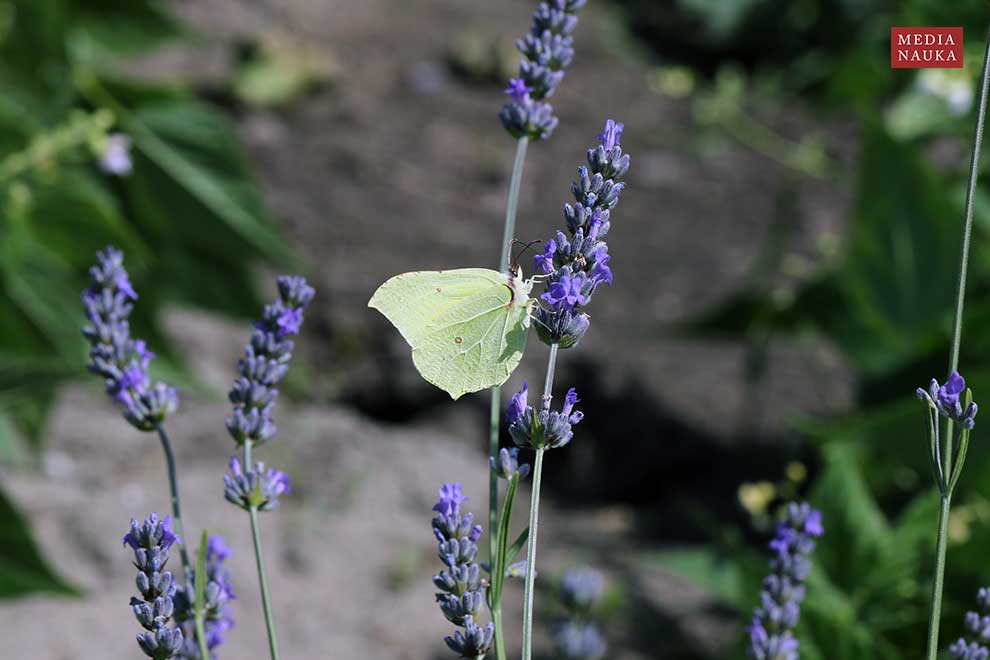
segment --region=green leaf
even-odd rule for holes
[[[133,138],[137,148],[219,219],[261,253],[283,261],[290,259],[293,253],[276,230],[260,193],[248,177],[239,145],[226,120],[204,105],[189,101],[181,103],[169,103],[147,106],[121,116],[121,122]]]
[[[509,548],[506,554],[506,567],[513,562],[528,540],[529,528],[528,527],[522,531],[517,538]]]
[[[77,594],[76,589],[70,586],[48,566],[34,540],[28,524],[5,494],[0,489],[0,598],[19,596],[37,592],[46,592],[62,594]]]

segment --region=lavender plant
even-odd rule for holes
[[[439,490],[439,500],[433,509],[436,513],[432,522],[433,533],[438,542],[438,555],[445,568],[432,578],[435,585],[440,591],[435,595],[441,610],[448,621],[463,629],[443,639],[447,646],[461,658],[479,660],[486,657],[494,641],[495,623],[489,623],[482,628],[477,622],[485,605],[486,584],[481,575],[481,568],[475,561],[478,550],[476,543],[483,534],[482,526],[474,524],[473,514],[469,512],[461,514],[460,505],[469,499],[463,495],[461,483],[446,483]]]
[[[566,612],[566,617],[554,626],[552,635],[557,657],[563,660],[600,660],[605,657],[607,646],[604,636],[592,617],[593,610],[600,599],[604,590],[604,577],[596,571],[586,568],[567,570],[561,578],[558,589],[558,596]]]
[[[961,637],[949,647],[949,654],[953,660],[987,660],[990,655],[987,645],[990,641],[990,589],[980,588],[977,595],[977,610],[967,612],[963,621],[969,637]]]
[[[771,572],[764,580],[760,598],[760,604],[754,611],[751,624],[748,629],[749,635],[748,656],[756,660],[797,660],[799,656],[799,641],[792,633],[799,620],[801,603],[805,595],[805,581],[812,566],[810,556],[816,545],[815,540],[824,534],[820,513],[805,503],[789,503],[784,520],[778,524],[775,537],[768,545],[774,554],[770,563]]]
[[[547,276],[544,293],[539,297],[545,304],[537,307],[534,316],[538,337],[550,347],[545,381],[539,411],[528,405],[526,385],[514,396],[507,410],[510,434],[517,445],[535,450],[532,493],[530,511],[526,577],[524,591],[523,660],[530,660],[532,652],[533,601],[542,467],[546,450],[565,446],[573,436],[572,427],[583,419],[583,414],[573,409],[578,400],[575,389],[568,390],[560,411],[551,411],[552,392],[558,349],[574,347],[589,329],[590,317],[583,311],[600,285],[613,283],[607,246],[604,239],[610,228],[610,216],[625,185],[620,180],[628,171],[630,158],[621,151],[620,140],[625,125],[609,119],[599,137],[601,144],[588,150],[587,165],[578,168],[579,181],[571,185],[576,204],[564,204],[565,231],[558,231],[555,239],[548,240],[534,262],[537,271]]]
[[[276,386],[287,372],[294,345],[291,337],[299,333],[303,320],[303,313],[316,293],[303,277],[282,275],[278,280],[279,299],[264,308],[262,320],[256,323],[243,357],[237,364],[238,375],[228,396],[234,410],[225,422],[228,433],[242,451],[242,461],[235,457],[230,460],[230,474],[224,476],[225,498],[248,513],[251,527],[271,660],[279,659],[278,646],[258,517],[258,511],[270,511],[278,506],[278,497],[290,491],[290,480],[287,474],[274,468],[266,468],[263,462],[252,463],[253,448],[275,437],[276,427],[271,417],[278,393]]]
[[[153,532],[166,540],[169,547],[183,534],[180,496],[173,450],[163,425],[166,417],[178,409],[178,394],[176,389],[162,382],[152,385],[148,370],[154,355],[143,340],[132,339],[128,320],[138,296],[123,265],[123,253],[111,246],[97,254],[98,264],[90,268],[90,286],[81,294],[87,322],[82,331],[90,346],[88,370],[104,378],[107,394],[121,407],[124,418],[139,431],[157,431],[164,454],[174,521],[178,535],[171,534],[168,519],[158,527],[157,519],[148,518],[148,529],[144,529],[145,537]],[[185,584],[191,584],[195,573],[184,544],[179,544]],[[186,636],[186,643],[197,649],[202,657],[207,657],[209,651],[203,634]],[[188,617],[201,624],[202,610],[192,606]],[[125,537],[125,543],[129,543],[138,536]],[[169,594],[170,609],[172,600],[175,590]]]
[[[136,583],[140,598],[132,597],[130,604],[136,618],[145,631],[137,635],[137,643],[146,656],[158,660],[178,657],[183,646],[184,638],[182,630],[171,624],[175,608],[173,598],[176,593],[176,584],[173,574],[165,569],[168,559],[168,550],[176,543],[182,544],[181,539],[172,531],[169,518],[161,519],[153,512],[142,524],[132,519],[130,530],[123,538],[123,544],[132,547],[134,555],[134,564],[138,571]]]
[[[500,119],[507,132],[518,140],[508,191],[500,254],[496,267],[503,273],[508,273],[512,242],[514,238],[519,196],[528,143],[548,138],[558,123],[550,103],[546,100],[553,95],[574,55],[573,34],[578,22],[577,13],[588,0],[553,0],[540,3],[534,13],[530,31],[515,43],[522,54],[518,77],[511,79],[505,92],[510,98],[500,111]],[[499,449],[501,404],[501,386],[497,385],[491,389],[489,427],[489,455],[492,462],[498,459]],[[501,540],[498,536],[499,492],[497,477],[493,471],[489,478],[489,528],[494,531],[490,535],[489,555],[493,563]],[[496,592],[491,603],[492,614],[499,629],[501,616],[500,592]],[[506,658],[503,645],[497,643],[496,650],[499,660]]]
[[[968,448],[970,432],[973,428],[977,407],[958,370],[971,235],[977,182],[990,79],[990,35],[987,36],[985,47],[976,126],[974,132],[966,199],[954,322],[949,364],[949,377],[945,385],[941,387],[933,378],[928,391],[918,388],[918,397],[927,403],[927,426],[929,438],[929,457],[940,500],[933,585],[929,616],[929,629],[926,660],[936,660],[938,653],[938,639],[947,549],[948,525],[953,491],[960,477]],[[942,431],[942,418],[946,423]]]

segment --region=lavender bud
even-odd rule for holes
[[[489,458],[490,467],[495,474],[502,479],[509,480],[518,472],[520,480],[525,478],[530,473],[530,466],[527,464],[519,465],[518,458],[519,449],[515,448],[507,449],[507,448],[500,449],[497,462],[494,456]]]
[[[474,562],[478,549],[476,543],[482,535],[481,527],[473,524],[473,515],[469,512],[461,513],[460,507],[467,499],[459,483],[446,483],[439,490],[439,500],[432,510],[437,512],[432,521],[433,532],[438,541],[438,555],[445,568],[433,578],[433,583],[441,591],[435,596],[446,619],[465,630],[444,639],[449,648],[464,658],[479,659],[486,655],[492,643],[493,625],[481,629],[474,622],[481,612],[485,604],[485,585],[481,579],[480,566]]]
[[[181,543],[181,539],[172,531],[169,518],[161,519],[153,513],[142,524],[132,519],[129,532],[123,537],[123,544],[128,546],[134,551],[135,565],[140,572],[134,580],[141,598],[131,598],[130,606],[139,624],[148,631],[137,636],[138,645],[148,657],[162,660],[176,656],[184,641],[181,629],[168,627],[175,610],[173,598],[177,591],[172,574],[163,570],[168,558],[168,550],[174,543]]]
[[[464,620],[464,632],[456,631],[453,636],[444,637],[444,641],[448,647],[462,658],[478,659],[486,656],[492,645],[494,634],[494,625],[489,623],[483,628],[474,623],[473,617],[467,616]]]

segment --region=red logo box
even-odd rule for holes
[[[890,68],[963,68],[963,27],[891,27],[890,32]]]

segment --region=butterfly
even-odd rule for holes
[[[367,305],[381,312],[400,332],[411,347],[414,365],[425,380],[445,391],[455,400],[464,394],[500,385],[507,380],[522,358],[530,325],[530,311],[535,301],[529,297],[534,280],[523,280],[518,268],[511,269],[508,274],[484,268],[467,268],[450,270],[409,272],[392,277],[379,287]]]

